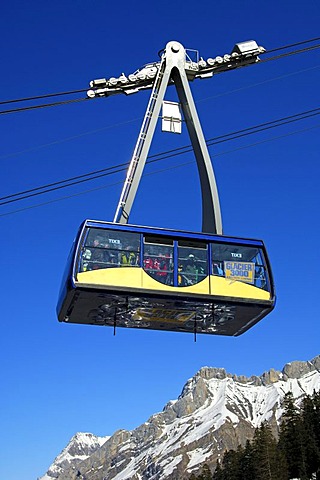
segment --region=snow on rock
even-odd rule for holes
[[[262,422],[268,421],[276,433],[283,412],[282,401],[285,394],[291,392],[298,406],[304,396],[320,390],[320,356],[309,362],[292,362],[284,367],[282,372],[271,370],[258,377],[247,377],[228,374],[224,369],[204,367],[186,383],[178,399],[167,403],[162,412],[155,414],[146,422],[131,432],[120,430],[111,437],[99,438],[89,434],[77,434],[55,461],[45,476],[39,480],[76,480],[84,478],[88,480],[157,480],[180,478],[187,472],[196,471],[203,462],[213,465],[226,449],[237,448],[238,444],[252,438],[255,428],[260,426]]]
[[[72,465],[74,470],[76,468],[77,464],[90,457],[90,455],[104,444],[110,437],[100,437],[96,436],[91,433],[87,433],[77,432],[71,439],[68,444],[56,458],[46,474],[39,479],[42,480],[47,480],[58,479],[61,473],[67,468],[67,469]]]

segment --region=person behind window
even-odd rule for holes
[[[153,268],[153,261],[151,257],[149,256],[147,256],[144,260],[144,269],[147,271],[151,271]]]
[[[156,275],[157,279],[163,283],[165,283],[166,278],[168,273],[168,258],[164,256],[166,255],[159,253],[159,258],[155,259],[154,264],[154,269],[158,271],[156,271]]]
[[[260,266],[256,266],[255,269],[255,285],[260,288],[265,289],[266,289],[267,284],[265,275],[264,268]]]
[[[103,245],[101,237],[97,237],[93,240],[92,245],[92,246],[97,248],[98,247],[104,247],[104,243]]]
[[[98,253],[98,247],[101,245],[100,240],[102,240],[98,237],[93,240],[93,241],[89,243],[90,248],[85,248],[82,255],[82,271],[84,271],[101,268],[101,266],[97,266],[99,262],[103,260],[102,256]],[[97,263],[94,263],[95,260]]]
[[[185,272],[187,276],[190,283],[193,284],[197,283],[202,280],[205,276],[205,271],[196,257],[192,254],[191,253],[188,257],[187,263],[186,265]]]
[[[164,254],[160,254],[160,259],[159,257],[160,263],[160,270],[161,270],[163,274],[162,276],[166,276],[167,275],[169,260],[169,256]]]
[[[85,248],[82,255],[82,264],[81,271],[86,271],[91,269],[90,261],[92,256],[92,253],[90,249],[89,248]]]
[[[97,249],[93,252],[92,259],[92,269],[95,270],[99,269],[104,268],[106,267],[104,255],[103,251],[101,249]]]
[[[129,246],[127,246],[120,256],[120,260],[121,266],[133,266],[137,265],[137,256],[132,250],[133,247]]]
[[[93,247],[91,247],[91,267],[93,270],[110,267],[111,266],[116,266],[111,263],[115,263],[113,257],[115,256],[110,252],[109,247],[110,247],[108,243],[106,244],[102,243],[102,239],[98,237],[93,240]]]
[[[179,264],[178,267],[178,285],[181,286],[186,286],[190,285],[190,281],[189,280],[184,274],[184,269],[182,264]]]
[[[117,256],[113,250],[113,249],[110,248],[110,244],[108,243],[106,243],[103,247],[103,251],[102,249],[103,255],[104,261],[105,261],[108,267],[115,266],[117,265]]]
[[[224,274],[222,267],[221,269],[221,264],[217,263],[214,263],[213,266],[213,274],[219,276],[223,276]]]
[[[191,253],[188,257],[187,264],[186,262],[185,272],[187,276],[189,281],[193,284],[197,282],[198,278],[198,271],[194,255],[192,254]]]

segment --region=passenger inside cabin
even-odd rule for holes
[[[120,262],[122,266],[136,266],[137,264],[138,259],[137,255],[133,252],[133,247],[131,246],[127,246],[124,251],[120,254]]]
[[[186,286],[190,283],[189,282],[186,276],[183,274],[184,268],[182,264],[179,264],[178,269],[178,285],[182,287],[182,286]]]
[[[222,268],[222,264],[220,263],[215,262],[214,264],[213,262],[213,275],[222,276],[224,276],[224,273]]]
[[[166,279],[168,272],[168,261],[169,259],[165,257],[165,255],[161,253],[159,253],[159,257],[154,260],[153,269],[154,267],[155,271],[156,279],[162,283],[166,283]]]
[[[90,248],[85,248],[82,257],[82,271],[102,269],[117,265],[117,258],[115,254],[111,251],[108,243],[102,243],[103,238],[97,237],[92,242]]]
[[[189,284],[193,284],[197,283],[202,280],[205,276],[205,272],[199,261],[193,254],[189,254],[188,259],[186,263],[185,270],[185,274],[188,280]]]
[[[153,261],[151,257],[149,256],[147,256],[144,260],[144,269],[147,271],[151,271],[153,268]]]

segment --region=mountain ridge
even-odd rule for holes
[[[271,369],[259,376],[246,377],[227,373],[225,368],[203,367],[191,378],[185,384],[179,397],[168,402],[161,412],[154,414],[144,423],[131,431],[120,429],[110,437],[96,437],[92,434],[76,434],[40,480],[130,480],[151,480],[187,478],[200,467],[204,461],[213,466],[226,449],[237,448],[239,443],[244,444],[247,439],[251,439],[255,429],[265,421],[269,423],[274,433],[277,432],[282,413],[281,403],[285,393],[292,392],[295,402],[299,404],[304,396],[320,390],[320,355],[309,361],[294,361],[286,364],[281,371]]]

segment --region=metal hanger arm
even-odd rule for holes
[[[128,222],[132,206],[141,178],[152,140],[166,90],[170,81],[175,84],[188,131],[195,155],[199,172],[202,196],[202,228],[203,232],[222,234],[222,224],[219,198],[212,165],[195,106],[189,85],[186,69],[186,53],[184,48],[179,42],[168,42],[157,75],[143,122],[131,161],[115,215],[114,222],[124,224]]]

